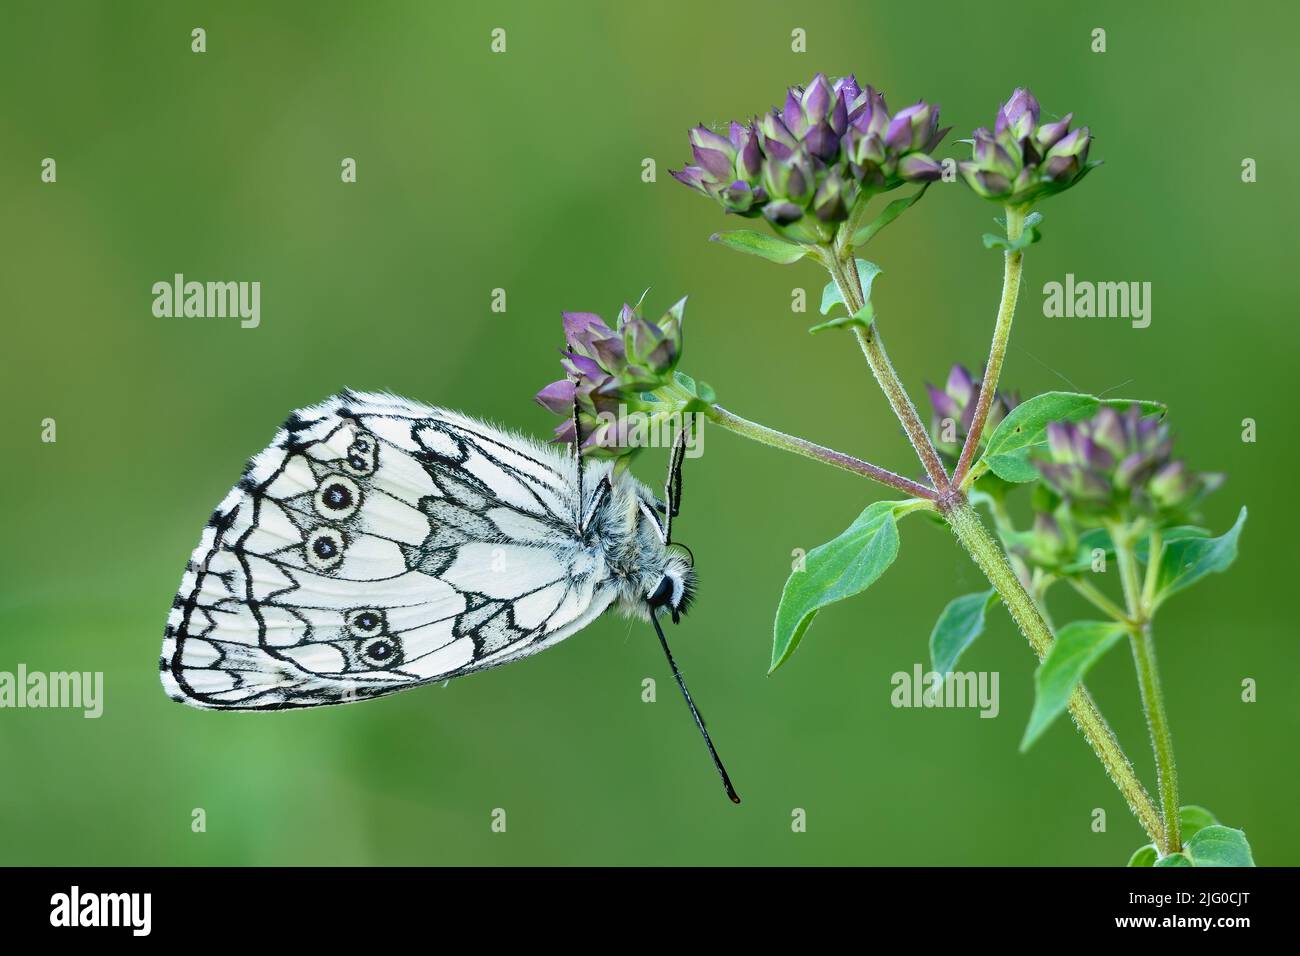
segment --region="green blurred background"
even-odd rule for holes
[[[1032,699],[1033,657],[1000,610],[961,666],[1001,672],[1001,715],[891,708],[889,675],[928,660],[928,630],[947,599],[985,585],[943,529],[910,518],[898,563],[870,593],[823,613],[789,665],[766,678],[774,608],[794,550],[829,539],[880,493],[858,479],[710,429],[703,458],[690,464],[679,536],[695,549],[703,588],[696,610],[671,636],[745,802],[726,802],[649,629],[609,616],[555,650],[512,667],[359,706],[270,715],[198,712],[167,701],[155,675],[163,620],[205,518],[288,412],[344,387],[390,390],[544,435],[554,423],[529,397],[556,374],[560,309],[613,310],[648,287],[652,309],[688,292],[686,370],[710,382],[732,410],[913,474],[916,463],[848,336],[806,334],[813,316],[790,313],[793,287],[816,299],[825,279],[812,264],[779,267],[707,244],[710,232],[738,224],[667,176],[687,158],[686,128],[758,113],[820,69],[875,83],[896,109],[921,97],[940,102],[953,140],[986,123],[1015,84],[1030,84],[1050,113],[1072,111],[1094,130],[1101,167],[1081,188],[1046,205],[1045,240],[1033,248],[1005,382],[1026,394],[1058,387],[1166,399],[1189,462],[1231,475],[1208,507],[1207,524],[1222,532],[1243,502],[1252,508],[1239,564],[1168,605],[1157,631],[1185,798],[1246,829],[1260,864],[1300,864],[1294,604],[1294,412],[1297,296],[1292,47],[1300,17],[1265,5],[1184,4],[1176,16],[1130,4],[1052,5],[994,16],[965,4],[670,4],[6,3],[0,13],[0,305],[4,387],[0,670],[103,670],[106,712],[0,710],[0,862],[15,864],[582,864],[1120,864],[1145,839],[1082,740],[1062,722],[1026,757],[1016,751]],[[875,242],[877,313],[896,365],[916,396],[955,360],[978,366],[986,350],[1000,283],[1000,256],[979,245],[995,210],[960,185],[941,185]],[[178,273],[197,279],[262,281],[262,325],[152,317],[150,285]],[[1153,282],[1153,324],[1143,331],[1117,320],[1042,318],[1042,283],[1077,278]],[[1088,682],[1146,780],[1154,776],[1130,658],[1117,649]],[[1087,612],[1070,595],[1054,595],[1057,621]],[[658,482],[663,456],[648,452],[635,469]],[[45,156],[58,160],[58,184],[38,181]],[[358,183],[340,183],[341,158],[357,159]],[[1240,182],[1242,157],[1257,159],[1259,183]],[[209,52],[190,52],[190,30],[205,27]],[[1258,703],[1240,702],[1242,678],[1258,680]],[[1258,419],[1258,443],[1241,442],[1242,418]],[[507,30],[507,53],[489,52],[492,28]],[[807,54],[790,52],[791,29],[807,30]],[[44,417],[57,419],[57,444],[39,441]],[[658,679],[658,703],[640,701],[645,676]],[[1107,53],[1090,52],[1092,28],[1107,30]],[[496,287],[509,295],[504,316],[488,309]],[[207,833],[190,832],[194,807],[207,811]],[[489,830],[495,807],[507,810],[507,833]],[[657,183],[641,182],[643,158],[657,161]],[[791,832],[793,809],[807,811],[807,833]],[[1093,808],[1108,812],[1106,832],[1092,832]]]

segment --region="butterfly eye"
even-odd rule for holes
[[[346,545],[343,533],[331,528],[318,528],[309,537],[306,543],[305,551],[308,562],[313,568],[323,571],[332,570],[342,562]]]
[[[401,649],[393,639],[386,637],[382,637],[363,643],[360,647],[359,652],[364,661],[378,667],[390,667],[401,662]]]
[[[314,505],[318,513],[329,519],[337,519],[349,517],[355,513],[361,504],[362,492],[353,480],[342,475],[333,474],[326,477],[321,483],[314,497]]]
[[[672,597],[674,589],[674,582],[668,575],[664,575],[660,580],[655,590],[648,598],[648,603],[653,607],[658,607],[668,605]]]

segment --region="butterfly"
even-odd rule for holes
[[[685,429],[673,446],[664,500],[609,460],[584,459],[576,442],[573,454],[445,409],[430,407],[386,393],[344,392],[290,415],[269,446],[249,461],[240,480],[213,513],[187,566],[168,617],[160,660],[161,683],[170,698],[200,708],[243,711],[292,709],[360,701],[496,667],[540,652],[575,634],[611,608],[651,622],[730,799],[740,802],[665,639],[658,615],[678,620],[692,602],[696,579],[689,551],[671,543],[671,523],[679,508]]]

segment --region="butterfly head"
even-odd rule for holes
[[[687,611],[694,598],[696,587],[696,575],[689,557],[689,552],[681,553],[675,548],[667,550],[665,564],[661,575],[646,596],[646,601],[653,614],[662,608],[669,613],[675,624]]]

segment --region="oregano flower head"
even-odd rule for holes
[[[965,366],[959,363],[952,366],[944,388],[940,389],[930,384],[926,385],[932,405],[931,436],[937,450],[951,465],[957,461],[972,423],[982,382],[975,379]],[[990,435],[1007,414],[1020,403],[1017,395],[1000,391],[995,392],[984,431],[984,436]]]
[[[690,132],[694,163],[671,173],[677,180],[718,201],[726,211],[751,218],[761,215],[789,237],[823,242],[833,231],[832,227],[848,218],[856,202],[905,183],[940,179],[942,166],[929,155],[948,130],[938,128],[939,107],[921,101],[891,116],[882,95],[871,87],[861,88],[853,75],[833,80],[819,72],[806,87],[791,87],[784,104],[748,124],[731,122],[726,136],[701,125]]]
[[[621,455],[629,451],[624,440],[630,414],[646,411],[650,406],[644,395],[671,383],[682,350],[682,322],[686,298],[681,299],[656,321],[644,319],[641,305],[623,305],[613,329],[598,314],[582,312],[562,313],[567,348],[560,359],[568,377],[552,382],[536,394],[535,401],[565,419],[555,429],[555,442],[572,443],[574,428],[572,413],[575,397],[583,436],[583,447],[597,454]]]
[[[1172,438],[1167,424],[1157,415],[1143,416],[1138,405],[1131,405],[1123,412],[1104,405],[1093,418],[1078,422],[1056,422],[1047,426],[1048,458],[1034,462],[1046,485],[1067,502],[1076,515],[1127,520],[1137,516],[1169,516],[1186,511],[1223,482],[1220,474],[1193,474],[1182,461],[1172,459]]]
[[[1039,103],[1029,90],[1017,87],[1008,101],[999,108],[993,130],[982,127],[972,133],[972,160],[957,164],[964,179],[978,195],[1005,205],[1025,205],[1070,188],[1099,163],[1087,161],[1092,135],[1087,127],[1070,130],[1072,112],[1055,122],[1041,123]]]

